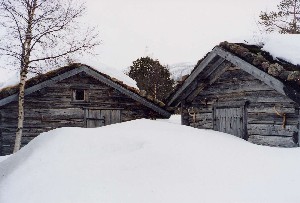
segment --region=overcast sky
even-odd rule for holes
[[[193,62],[198,60],[220,42],[225,40],[230,41],[242,38],[248,39],[248,38],[259,34],[256,22],[260,11],[273,9],[281,0],[171,0],[87,0],[87,13],[86,20],[93,25],[97,25],[100,32],[101,39],[103,43],[97,50],[99,60],[103,63],[120,69],[130,66],[134,60],[145,55],[149,55],[159,60],[164,64],[172,64],[182,62]]]

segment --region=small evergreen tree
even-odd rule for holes
[[[264,26],[265,30],[270,33],[271,32],[278,32],[282,34],[300,34],[300,0],[282,0],[278,6],[277,4],[277,11],[265,12],[261,12],[260,16],[259,17],[260,19],[259,24]]]
[[[132,66],[130,66],[129,70],[128,75],[132,78],[137,82],[137,85],[140,90],[144,90],[150,95],[159,100],[164,100],[173,89],[174,87],[174,80],[170,78],[170,73],[167,67],[161,65],[158,60],[153,60],[152,58],[148,57],[142,57],[134,61]]]

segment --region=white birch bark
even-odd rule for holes
[[[15,143],[13,153],[16,153],[21,147],[21,143],[23,131],[24,123],[24,118],[25,114],[24,109],[24,104],[25,88],[27,76],[30,60],[30,55],[32,31],[32,24],[35,13],[35,11],[37,4],[37,0],[34,0],[31,5],[28,5],[28,12],[28,24],[27,29],[25,37],[25,44],[21,47],[23,48],[22,52],[24,55],[23,59],[21,63],[20,80],[19,90],[18,107],[18,127],[17,127]]]

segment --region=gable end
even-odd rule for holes
[[[31,87],[25,89],[25,96],[29,95],[42,89],[46,87],[48,87],[57,83],[63,80],[83,72],[97,80],[117,90],[131,98],[139,102],[145,106],[155,111],[163,116],[168,118],[172,114],[149,101],[137,94],[123,87],[110,79],[109,79],[97,72],[86,66],[79,66],[81,67],[66,72],[64,73],[37,84]],[[10,102],[17,101],[18,99],[18,93],[14,94],[0,100],[0,107],[10,103]]]

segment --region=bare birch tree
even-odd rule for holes
[[[89,28],[80,26],[79,19],[85,12],[85,7],[83,3],[76,0],[0,0],[0,18],[2,29],[5,33],[0,41],[0,56],[4,56],[16,66],[19,66],[20,70],[18,124],[14,149],[14,153],[20,149],[21,143],[24,119],[24,93],[28,71],[36,72],[42,67],[59,63],[63,59],[74,56],[74,54],[82,54],[85,52],[90,51],[99,44],[98,35],[94,28]]]

